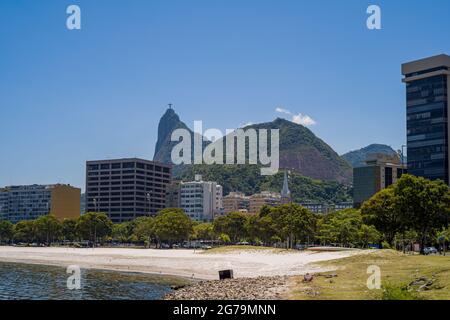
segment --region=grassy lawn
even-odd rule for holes
[[[230,245],[232,246],[227,246],[217,247],[201,252],[204,254],[217,254],[230,253],[258,251],[271,251],[275,253],[279,253],[286,252],[289,250],[270,247],[257,246],[245,245]]]
[[[381,270],[382,285],[404,286],[421,277],[435,280],[432,286],[426,291],[412,290],[413,294],[420,299],[450,299],[450,256],[431,256],[407,255],[391,250],[376,250],[338,260],[316,263],[320,266],[334,266],[338,268],[336,271],[323,273],[315,276],[313,281],[309,283],[302,282],[303,276],[294,277],[291,283],[292,291],[288,298],[301,300],[310,299],[317,300],[330,299],[334,300],[347,299],[357,299],[361,300],[374,299],[381,299],[383,295],[383,290],[368,290],[366,283],[368,278],[367,269],[370,265],[378,265]],[[329,275],[337,275],[330,278],[325,277]]]

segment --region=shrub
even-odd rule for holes
[[[407,286],[389,283],[385,283],[382,287],[383,292],[382,295],[382,300],[422,300],[422,298],[417,294],[413,291],[408,291]]]

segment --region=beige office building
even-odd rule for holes
[[[230,192],[227,196],[223,197],[223,204],[224,214],[226,214],[232,212],[241,212],[245,213],[249,211],[250,203],[250,197],[244,195],[246,194],[239,192]]]
[[[252,214],[258,214],[261,208],[265,205],[272,206],[272,207],[277,206],[281,204],[281,195],[282,194],[274,192],[264,191],[263,192],[250,196],[249,213]]]

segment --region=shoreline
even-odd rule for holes
[[[224,253],[216,253],[210,254],[206,251],[182,249],[171,250],[149,249],[104,248],[77,248],[55,247],[22,247],[0,246],[0,261],[4,262],[55,266],[64,267],[77,264],[80,268],[127,272],[176,277],[188,280],[218,280],[218,270],[227,269],[233,269],[235,278],[251,278],[301,275],[307,273],[326,272],[334,269],[315,266],[314,262],[333,260],[347,257],[358,253],[354,251],[326,252],[278,252],[274,250],[253,250],[239,249]]]

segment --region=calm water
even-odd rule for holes
[[[104,300],[131,299],[140,299],[151,300],[160,299],[167,293],[171,291],[170,284],[180,284],[184,280],[173,278],[141,274],[81,269],[81,290],[71,290],[67,289],[67,277],[71,275],[66,273],[66,268],[48,266],[7,263],[0,262],[0,300],[25,299],[34,299],[41,300],[45,299],[60,300],[66,300],[79,299],[88,300],[97,299]]]

